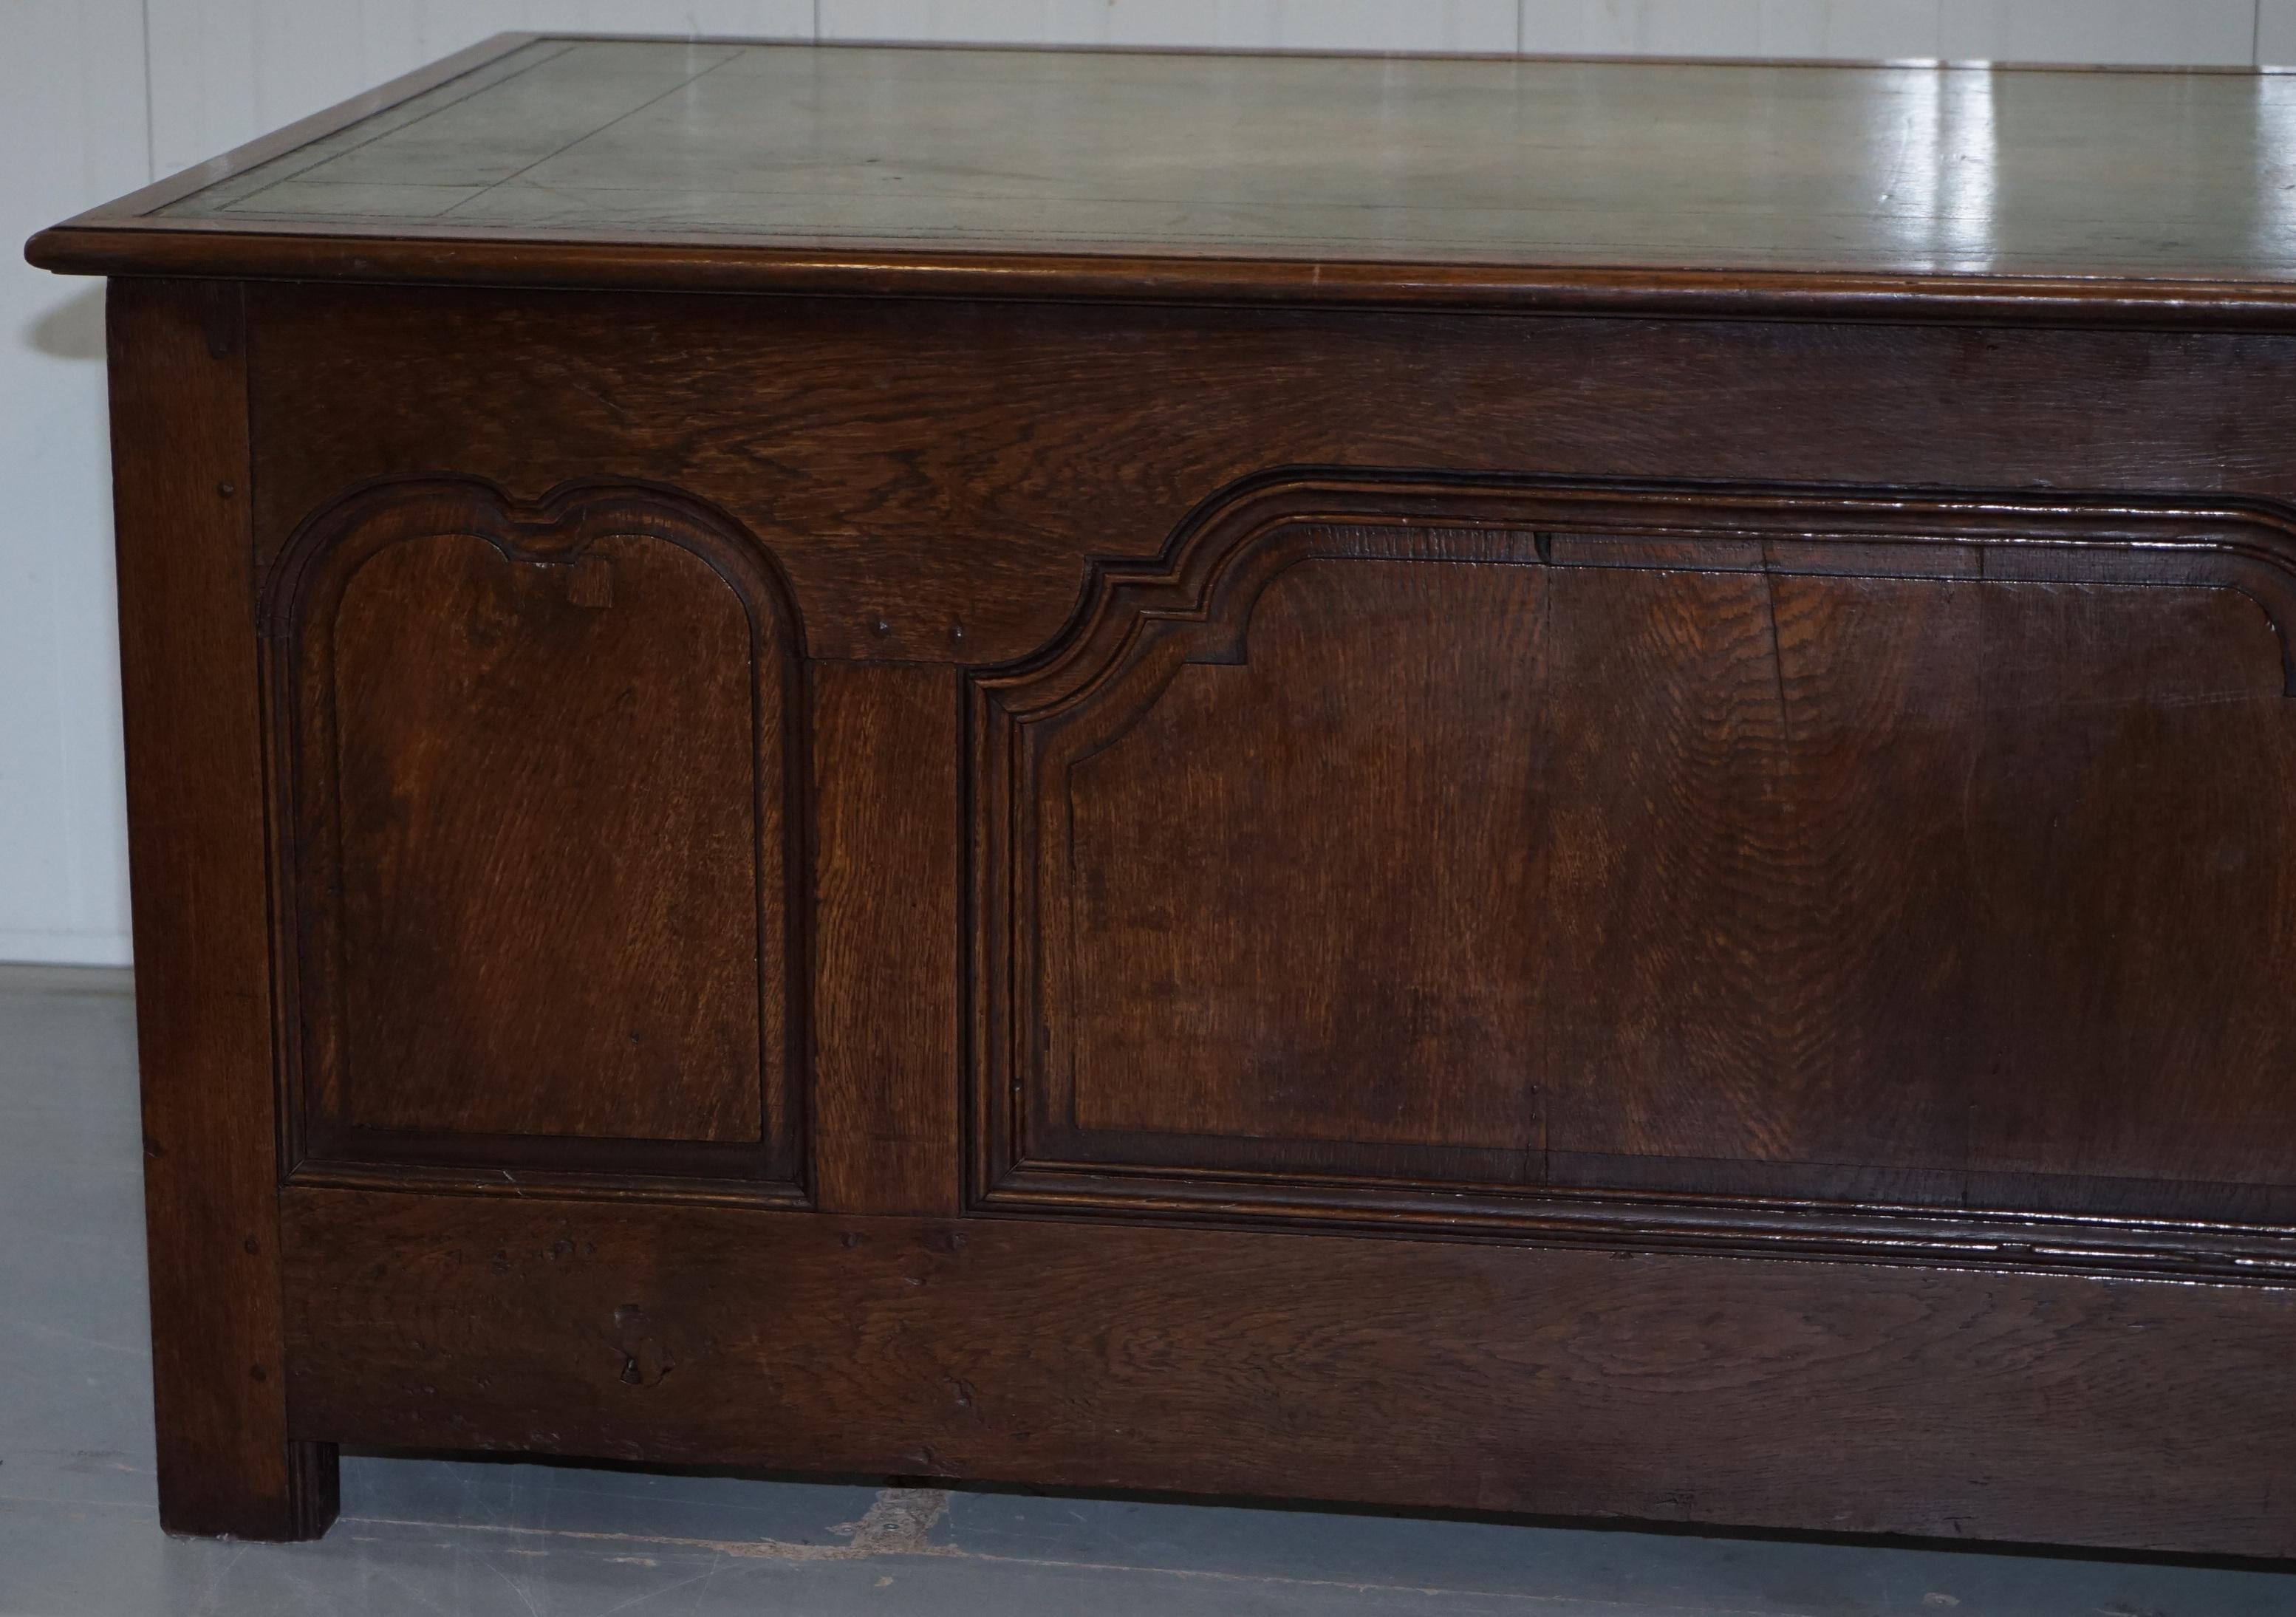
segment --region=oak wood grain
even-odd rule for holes
[[[475,479],[430,478],[379,482],[332,505],[299,529],[266,592],[288,906],[296,921],[292,983],[302,1035],[290,1087],[305,1150],[316,1158],[573,1170],[649,1157],[669,1172],[708,1165],[724,1177],[795,1179],[802,1071],[800,1000],[802,711],[796,628],[769,554],[720,515],[653,488],[573,483],[528,506]]]
[[[1315,465],[2000,490],[2217,490],[2296,495],[2296,456],[2275,412],[2296,381],[2296,341],[2263,336],[2064,333],[1168,309],[256,286],[255,409],[260,422],[258,544],[267,558],[311,511],[360,480],[427,468],[472,472],[531,499],[563,480],[627,472],[680,487],[734,515],[782,558],[814,656],[994,663],[1033,653],[1057,636],[1082,592],[1088,557],[1152,557],[1200,502],[1269,467]],[[411,329],[455,360],[438,365],[405,341]]]
[[[961,1208],[959,1005],[960,985],[958,692],[954,670],[923,666],[823,661],[814,667],[813,1191],[816,1205],[830,1212],[953,1213]]]
[[[336,1513],[333,1447],[289,1440],[278,1238],[278,1144],[265,826],[265,786],[249,558],[249,451],[242,298],[235,286],[141,282],[115,286],[107,303],[135,958],[160,1518],[168,1531],[288,1540],[321,1534]]]
[[[1330,476],[1271,476],[1203,509],[1160,562],[1105,567],[1067,635],[1029,663],[975,673],[980,1194],[989,1206],[1390,1222],[1415,1194],[1422,1227],[1612,1226],[1622,1238],[1711,1240],[1685,1210],[1742,1219],[1751,1197],[1868,1219],[1890,1208],[2096,1218],[2281,1218],[2284,1019],[2262,984],[2291,971],[2273,811],[2296,739],[2284,635],[2296,602],[2287,513],[2056,509],[2034,501]],[[1929,1239],[1883,1216],[1867,1239]]]
[[[1022,1482],[1087,1489],[1169,1489],[1480,1509],[2281,1555],[2296,1547],[2288,1450],[2268,1421],[2226,1422],[2224,1408],[2278,1409],[2292,1394],[2288,1292],[2080,1278],[1593,1253],[1275,1234],[637,1208],[291,1191],[288,1202],[296,1430],[368,1442]]]
[[[344,993],[341,1071],[332,1075],[348,1126],[722,1140],[758,1139],[761,1128],[757,845],[781,829],[757,820],[761,792],[753,727],[750,627],[741,603],[700,557],[644,540],[600,539],[571,565],[512,562],[481,539],[459,536],[396,546],[367,562],[343,592],[331,631]]]
[[[2274,645],[2254,603],[2234,595],[2170,597],[2058,585],[1988,595],[1982,699],[1988,767],[1974,778],[1969,813],[1971,883],[1991,1072],[2000,1077],[1972,1090],[1973,1166],[1987,1170],[2265,1186],[2296,1183],[2296,1161],[2275,1137],[2296,1034],[2277,1014],[2296,913],[2296,854],[2278,833],[2296,777]]]

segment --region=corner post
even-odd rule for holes
[[[280,1172],[258,644],[251,607],[250,456],[243,290],[237,283],[114,280],[107,301],[121,648],[160,1518],[168,1532],[278,1540],[318,1537],[336,1514],[336,1450],[289,1438],[279,1211]]]

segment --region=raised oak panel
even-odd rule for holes
[[[988,1204],[1353,1219],[1379,1226],[1651,1231],[1671,1221],[1685,1238],[1872,1241],[1892,1218],[1939,1240],[1979,1219],[2079,1204],[2141,1245],[2185,1218],[2286,1219],[2296,1165],[2266,1146],[2296,1123],[2296,1014],[2281,987],[2296,976],[2296,723],[2284,640],[2291,538],[2274,513],[2142,505],[1494,482],[1413,484],[1336,477],[1251,486],[1184,529],[1161,563],[1103,569],[1070,634],[1035,661],[976,677],[982,1129],[977,1193]]]
[[[275,705],[299,939],[300,1153],[316,1161],[786,1180],[795,1161],[792,857],[798,664],[792,622],[767,556],[730,521],[664,490],[576,486],[526,507],[473,480],[390,483],[353,496],[311,522],[274,579]]]
[[[1067,823],[1063,882],[1047,888],[1049,1057],[1070,1079],[1077,1129],[1521,1153],[1543,1142],[1537,1087],[1492,1079],[1540,1065],[1527,1039],[1543,1018],[1542,986],[1521,971],[1521,940],[1543,866],[1533,802],[1512,787],[1521,759],[1535,746],[1539,571],[1511,565],[1319,559],[1297,563],[1267,587],[1250,622],[1248,659],[1184,663],[1134,725],[1073,756],[1045,807]],[[1382,858],[1376,842],[1403,827],[1419,845],[1473,851],[1472,858]]]

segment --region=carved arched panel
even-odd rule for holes
[[[731,520],[671,491],[622,485],[571,485],[529,506],[472,479],[391,481],[354,494],[311,520],[283,555],[266,600],[284,868],[299,945],[289,973],[300,1026],[294,1088],[308,1165],[369,1162],[471,1170],[793,1181],[798,1157],[795,841],[799,822],[799,651],[795,620],[768,556]]]
[[[2295,1204],[2296,1167],[2258,1145],[2296,1122],[2296,704],[2288,701],[2291,532],[2276,512],[2145,503],[1333,478],[1268,480],[1208,510],[1156,564],[1103,569],[1064,639],[1029,663],[975,677],[980,1194],[988,1203],[1483,1225],[1684,1219],[1818,1218],[1824,1208],[1984,1209],[2035,1185],[2084,1185],[2088,1205],[2169,1215]]]

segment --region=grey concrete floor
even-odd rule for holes
[[[1664,1535],[1174,1503],[814,1484],[526,1465],[346,1456],[341,1520],[322,1543],[285,1547],[168,1539],[154,1506],[132,1023],[124,973],[0,968],[0,1617],[138,1617],[144,1613],[455,1613],[459,1617],[603,1617],[607,1613],[1148,1613],[1667,1617],[2262,1617],[2296,1613],[2296,1573],[1895,1547]]]

